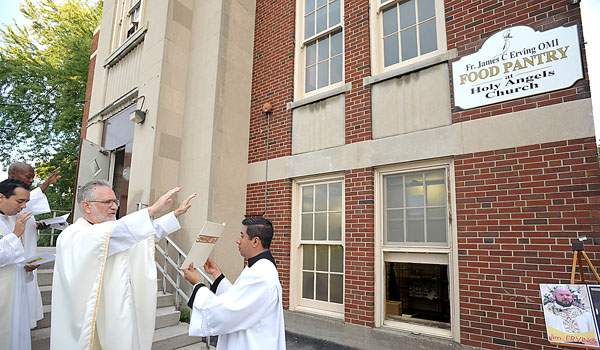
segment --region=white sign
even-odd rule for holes
[[[527,26],[515,26],[498,32],[486,40],[479,51],[452,63],[452,75],[455,107],[467,109],[547,92],[572,86],[576,81],[583,78],[583,74],[577,24],[569,27],[559,27],[543,32],[538,32]]]

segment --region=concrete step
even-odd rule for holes
[[[164,293],[160,291],[158,292],[157,293],[157,308],[161,308],[170,306],[174,306],[175,302],[175,299],[173,294],[169,293]]]
[[[190,337],[188,334],[189,325],[185,323],[179,323],[178,325],[157,329],[154,334],[152,349],[157,350],[166,350],[175,349],[194,344],[200,343],[203,339],[200,337]],[[198,344],[199,347],[204,344]]]
[[[173,306],[168,306],[170,307],[158,308],[156,312],[156,318],[155,329],[158,329],[162,328],[172,326],[179,324],[180,315],[180,311],[179,311]]]
[[[53,274],[53,270],[51,269],[38,269],[37,272],[38,285],[41,286],[47,286],[52,285]]]
[[[40,286],[40,290],[41,294],[42,302],[43,305],[50,305],[51,303],[52,290],[52,286],[50,285],[48,286]]]
[[[50,328],[44,328],[40,329],[35,329],[31,330],[31,350],[48,350],[50,347]]]
[[[207,348],[205,343],[196,343],[194,344],[178,348],[175,350],[214,350],[217,348],[213,346],[212,345],[208,347]]]

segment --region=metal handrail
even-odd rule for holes
[[[155,245],[156,250],[163,256],[163,262],[162,267],[157,260],[155,262],[157,269],[162,275],[162,289],[163,293],[167,293],[167,281],[175,291],[175,304],[179,306],[179,297],[181,296],[186,305],[189,300],[189,298],[181,287],[181,282],[186,283],[189,288],[193,288],[192,284],[184,278],[181,278],[184,274],[180,267],[187,256],[169,237],[165,237],[165,246],[164,250],[159,244]],[[202,270],[196,267],[195,268],[211,285],[214,281]],[[168,264],[176,270],[176,276],[174,280],[168,273]],[[176,261],[169,255],[169,246],[175,249],[177,256]],[[210,348],[210,336],[206,338],[206,347]]]

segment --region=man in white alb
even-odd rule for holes
[[[54,271],[51,320],[51,349],[59,350],[68,349],[151,349],[154,330],[157,291],[156,284],[156,268],[154,260],[154,243],[180,228],[177,217],[187,212],[194,194],[188,196],[175,211],[156,219],[154,217],[164,212],[173,201],[171,197],[181,189],[177,186],[159,198],[152,206],[115,220],[119,202],[109,184],[103,181],[91,181],[81,187],[77,193],[77,201],[84,215],[61,233],[57,241],[56,261]]]
[[[249,261],[233,285],[224,276],[217,265],[209,259],[204,265],[204,270],[216,279],[210,288],[201,283],[201,277],[192,264],[184,270],[184,277],[195,286],[188,305],[192,310],[189,332],[190,336],[206,336],[219,335],[217,349],[244,350],[261,349],[279,350],[285,348],[285,333],[282,302],[282,291],[274,258],[269,249],[273,234],[273,226],[269,220],[259,217],[243,219],[241,233],[236,242],[241,255]]]
[[[0,182],[0,311],[0,349],[21,350],[30,350],[30,337],[29,316],[26,283],[28,277],[32,277],[31,270],[26,271],[24,266],[19,264],[26,258],[21,238],[25,228],[25,224],[31,216],[31,212],[24,212],[17,216],[13,216],[24,209],[29,198],[29,186],[21,181],[13,179],[8,179]]]
[[[43,214],[51,211],[45,193],[46,189],[62,177],[58,175],[60,168],[55,169],[44,183],[30,192],[30,198],[25,209],[33,215]],[[27,293],[29,309],[29,316],[30,328],[35,328],[38,321],[43,318],[43,308],[41,294],[37,280],[37,270],[33,270],[33,280],[27,282]],[[39,238],[38,226],[33,218],[26,222],[25,231],[23,235],[23,242],[25,253],[25,260],[37,255],[37,242]],[[8,169],[8,176],[22,181],[31,187],[35,177],[35,173],[33,167],[23,162],[13,162]]]

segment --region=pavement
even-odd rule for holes
[[[344,346],[327,341],[318,339],[312,338],[302,335],[286,332],[286,348],[289,350],[319,350],[323,349],[332,350],[355,350],[355,348]]]

